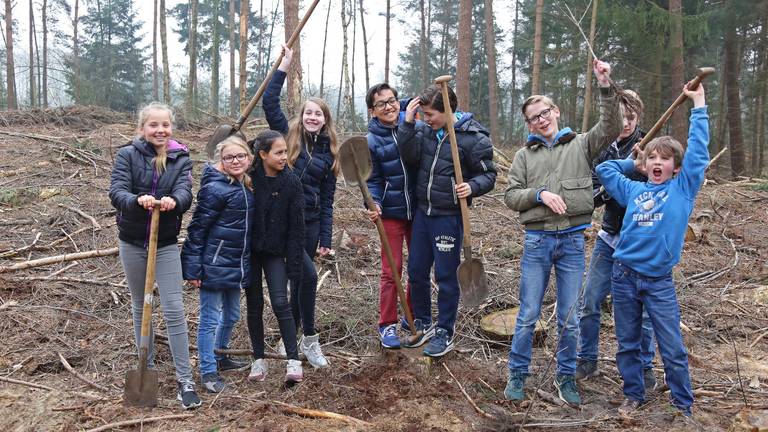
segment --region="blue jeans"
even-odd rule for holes
[[[197,340],[200,363],[200,375],[217,372],[217,360],[221,360],[223,356],[214,354],[214,349],[227,349],[232,331],[240,316],[240,289],[218,290],[212,290],[200,289],[200,311]]]
[[[438,288],[438,309],[437,326],[446,330],[451,338],[454,334],[454,330],[460,298],[460,291],[457,274],[457,270],[460,263],[463,231],[460,215],[429,216],[419,208],[416,212],[412,228],[408,265],[408,271],[414,319],[418,319],[427,324],[432,322],[430,271],[434,265],[435,278]]]
[[[602,238],[598,237],[593,249],[583,295],[580,301],[580,307],[579,324],[580,332],[577,358],[590,361],[598,361],[598,350],[601,314],[601,305],[611,290],[611,273],[614,261],[612,257],[614,250]],[[641,358],[644,368],[652,368],[655,354],[653,331],[650,319],[647,312],[643,309],[641,343]]]
[[[640,347],[643,307],[648,312],[659,347],[665,371],[665,380],[670,389],[672,404],[688,415],[694,402],[688,366],[687,352],[684,346],[680,326],[680,311],[676,296],[675,288],[671,273],[660,277],[649,277],[638,273],[616,260],[612,272],[612,292],[615,312],[616,334],[618,342],[617,365],[624,382],[623,391],[625,396],[631,400],[644,401],[645,393]]]
[[[557,295],[557,315],[558,333],[560,342],[557,348],[557,375],[574,375],[576,366],[576,348],[578,337],[578,300],[584,269],[584,235],[582,230],[568,233],[526,233],[521,268],[520,295],[520,308],[511,345],[508,364],[510,371],[527,374],[531,358],[534,328],[540,316],[543,298],[549,282],[551,268],[555,268]]]

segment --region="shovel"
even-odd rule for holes
[[[343,143],[339,151],[342,172],[346,181],[352,185],[358,184],[368,209],[376,209],[376,205],[372,199],[366,181],[370,175],[372,168],[372,163],[366,137],[356,136],[348,139]],[[410,339],[415,340],[419,336],[415,331],[412,313],[408,305],[400,277],[395,273],[395,261],[384,228],[381,218],[377,218],[375,223],[377,228],[383,250],[391,271],[391,277],[395,282],[401,306],[404,311],[408,324],[413,331]]]
[[[147,256],[147,260],[140,341],[139,368],[134,370],[128,370],[126,374],[123,399],[126,406],[153,407],[157,405],[158,379],[157,371],[147,369],[150,338],[153,292],[153,286],[155,278],[159,212],[160,200],[155,200],[151,219],[149,245]]]
[[[209,158],[213,157],[217,144],[232,135],[237,134],[245,140],[245,136],[239,131],[252,111],[264,93],[269,82],[282,61],[283,55],[282,51],[274,63],[264,80],[251,100],[235,123],[231,125],[225,124],[220,125],[215,129],[206,146],[206,151]],[[308,9],[303,18],[293,32],[286,44],[290,49],[300,35],[301,31],[311,15],[320,0],[314,0]]]
[[[460,264],[457,270],[457,274],[464,305],[470,308],[474,308],[480,305],[487,297],[488,291],[486,275],[482,261],[472,257],[470,223],[466,198],[460,198],[459,201],[463,227],[463,251],[464,259]],[[458,148],[454,127],[454,115],[450,106],[447,83],[453,78],[449,75],[444,75],[435,79],[435,83],[441,86],[443,104],[445,108],[446,122],[446,129],[448,133],[451,147],[451,152],[454,168],[456,185],[464,183],[459,157]]]

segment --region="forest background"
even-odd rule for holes
[[[636,90],[646,103],[643,125],[648,129],[680,92],[680,86],[702,66],[714,66],[718,72],[706,82],[711,128],[711,156],[728,147],[715,168],[723,177],[762,176],[765,165],[766,97],[768,93],[768,0],[660,0],[495,0],[324,0],[319,3],[302,38],[287,85],[285,107],[290,114],[307,95],[326,98],[342,132],[365,132],[366,116],[363,92],[373,82],[390,81],[405,95],[415,95],[438,75],[453,74],[461,110],[471,111],[490,128],[497,148],[514,148],[523,142],[527,133],[518,110],[524,98],[533,93],[550,94],[562,109],[561,125],[584,131],[596,121],[590,53],[585,38],[591,39],[595,54],[613,66],[613,76],[619,86]],[[279,43],[287,38],[311,2],[307,0],[191,0],[182,2],[159,0],[5,0],[0,23],[3,43],[0,47],[0,111],[76,104],[101,106],[120,111],[134,111],[149,100],[161,100],[176,106],[184,119],[216,121],[235,115],[249,100],[279,54]],[[665,130],[684,142],[687,131],[687,112],[679,109]]]

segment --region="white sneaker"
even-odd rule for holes
[[[249,373],[248,379],[254,381],[264,381],[268,370],[267,365],[265,359],[258,359],[253,361],[251,365],[250,375]]]
[[[285,381],[288,383],[300,383],[303,379],[303,373],[302,364],[300,360],[288,360],[286,370]]]
[[[287,355],[284,343],[282,338],[280,338],[275,349],[277,354],[286,357]]]
[[[319,342],[319,335],[317,334],[311,336],[303,336],[300,342],[299,347],[300,351],[306,356],[309,363],[315,368],[323,368],[328,366],[329,362],[323,354]]]

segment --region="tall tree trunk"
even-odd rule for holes
[[[42,13],[43,37],[43,59],[42,64],[43,68],[42,79],[42,85],[43,107],[47,108],[49,104],[48,101],[48,50],[47,27],[47,0],[42,0],[41,13]]]
[[[15,84],[15,70],[13,52],[13,30],[12,7],[12,0],[5,0],[5,11],[6,53],[7,104],[7,108],[10,110],[14,110],[18,108]]]
[[[385,42],[385,68],[384,81],[388,83],[389,82],[390,60],[390,31],[391,11],[391,7],[390,0],[386,0],[386,19]]]
[[[676,86],[684,82],[683,43],[682,14],[682,0],[669,0],[669,10],[672,20],[672,24],[670,37],[672,64],[671,62],[670,80]],[[684,110],[676,110],[673,114],[671,119],[672,131],[672,136],[680,142],[685,144],[687,135],[687,116]]]
[[[540,94],[541,69],[542,47],[542,26],[543,4],[543,0],[536,0],[535,19],[534,42],[533,64],[532,66],[531,91],[532,94]]]
[[[36,86],[34,70],[35,65],[34,56],[35,51],[34,48],[34,23],[33,0],[29,0],[29,5],[29,93],[30,107],[34,108],[36,104]]]
[[[427,41],[425,7],[424,0],[419,0],[420,12],[420,21],[421,26],[420,33],[420,76],[421,79],[420,88],[425,88],[429,80],[428,53],[429,49]]]
[[[38,44],[37,26],[36,22],[32,22],[32,26],[34,38],[35,56],[35,66],[37,70],[35,77],[36,99],[36,106],[41,108],[42,104],[42,92],[41,79],[42,75],[41,64],[40,48]]]
[[[187,109],[187,116],[194,117],[193,113],[196,107],[197,79],[196,73],[197,65],[197,34],[198,18],[197,14],[198,0],[190,0],[190,21],[188,45],[189,61],[189,70],[186,99]]]
[[[516,63],[516,50],[517,34],[519,19],[519,10],[521,6],[520,1],[515,1],[515,17],[514,17],[512,54],[511,69],[510,102],[510,116],[509,127],[504,129],[514,134],[516,121],[518,117],[517,108],[516,73],[517,68]]]
[[[256,56],[257,60],[256,71],[257,71],[256,76],[260,78],[263,68],[264,52],[263,54],[264,26],[264,0],[260,0],[259,13],[259,22],[263,24],[259,26],[258,42]],[[271,24],[274,25],[274,20]],[[267,61],[269,60],[267,57]]]
[[[727,73],[725,79],[728,108],[727,120],[728,124],[730,140],[729,151],[730,149],[732,176],[734,177],[745,174],[745,163],[744,146],[742,138],[742,128],[740,102],[739,77],[740,73],[739,56],[739,41],[734,24],[728,26],[725,36],[725,61]]]
[[[236,106],[236,88],[235,75],[236,71],[235,64],[236,41],[235,20],[235,1],[228,1],[228,18],[229,40],[229,100],[228,113],[232,116],[236,116],[237,107]]]
[[[247,88],[247,74],[246,65],[247,53],[248,31],[248,19],[250,12],[249,0],[241,0],[239,31],[239,77],[240,111],[242,112],[245,108],[247,104],[247,98],[246,94]]]
[[[722,149],[726,147],[727,125],[726,121],[728,108],[727,99],[727,86],[724,78],[728,75],[728,65],[726,62],[726,51],[724,46],[722,53],[721,63],[723,66],[719,72],[723,78],[720,80],[719,89],[719,105],[716,118],[717,119],[716,128],[716,136],[713,147],[710,143],[710,154],[718,154]],[[716,167],[720,168],[725,166],[724,161],[725,158],[720,158],[715,164]]]
[[[341,11],[343,44],[342,51],[343,52],[342,59],[343,88],[344,114],[344,124],[348,130],[352,123],[351,115],[352,110],[351,85],[349,70],[348,55],[348,27],[352,20],[354,13],[352,10],[348,11],[346,10],[350,5],[353,2],[349,0],[342,0],[342,6]]]
[[[365,70],[366,90],[371,87],[370,81],[369,70],[368,42],[366,31],[365,22],[365,11],[363,5],[363,0],[359,0],[359,6],[361,26],[363,40],[364,56]]]
[[[220,53],[219,20],[218,22],[220,0],[213,0],[211,4],[212,8],[212,21],[213,25],[212,32],[212,55],[210,96],[211,100],[211,110],[214,115],[219,114],[219,77]]]
[[[765,101],[768,90],[768,2],[763,0],[761,11],[761,31],[759,41],[759,45],[756,53],[759,59],[759,69],[757,77],[757,93],[755,113],[754,133],[752,157],[752,172],[754,176],[761,177],[763,168],[763,156],[765,144]]]
[[[470,85],[471,53],[473,40],[472,29],[472,11],[473,7],[472,0],[459,0],[457,47],[457,61],[455,87],[459,107],[465,110],[470,110]]]
[[[75,104],[80,104],[80,67],[79,50],[78,35],[79,13],[79,0],[75,0],[73,23],[73,70],[74,92],[74,100]],[[7,0],[9,3],[11,0]]]
[[[356,3],[354,0],[350,0],[351,14],[351,20],[353,29],[352,32],[352,51],[350,72],[351,76],[351,107],[350,105],[351,122],[354,126],[355,116],[355,91],[356,77],[355,73],[356,57],[356,29],[357,25]]]
[[[584,106],[581,131],[586,132],[589,128],[589,120],[592,103],[592,62],[593,60],[591,51],[588,48],[587,57],[587,62],[585,80],[585,87]],[[590,46],[594,46],[596,27],[598,0],[592,0],[592,5],[590,31],[589,40]]]
[[[319,97],[322,98],[324,97],[324,76],[327,44],[328,28],[331,6],[331,1],[329,0],[327,10],[325,25],[323,44],[323,48],[321,66],[321,78],[319,90]]]
[[[568,111],[569,113],[569,124],[574,125],[578,124],[578,116],[580,111],[577,107],[578,103],[579,88],[578,84],[580,72],[579,68],[575,67],[571,67],[569,80],[570,90],[568,93],[569,105]],[[573,37],[571,40],[571,52],[573,53],[573,57],[572,57],[574,65],[578,63],[579,55],[579,46],[580,42],[579,38]],[[586,78],[590,78],[589,73]]]
[[[166,17],[165,0],[160,0],[159,7],[159,19],[161,46],[163,74],[163,100],[165,104],[170,105],[171,101],[170,88],[170,80],[169,63],[167,45],[167,36]]]
[[[302,78],[302,72],[300,54],[300,38],[297,38],[293,47],[293,59],[288,73],[287,96],[286,111],[289,118],[294,116],[299,108],[301,100]],[[285,42],[289,39],[299,22],[298,13],[298,0],[284,0]]]
[[[493,14],[492,0],[485,0],[485,5],[484,16],[486,24],[486,47],[488,67],[489,105],[490,126],[492,142],[498,145],[500,143],[498,113],[498,92],[497,94],[498,84],[496,62],[495,34]]]
[[[159,97],[158,66],[157,45],[158,23],[158,0],[153,0],[153,20],[152,55],[152,95],[154,101],[158,101]]]

